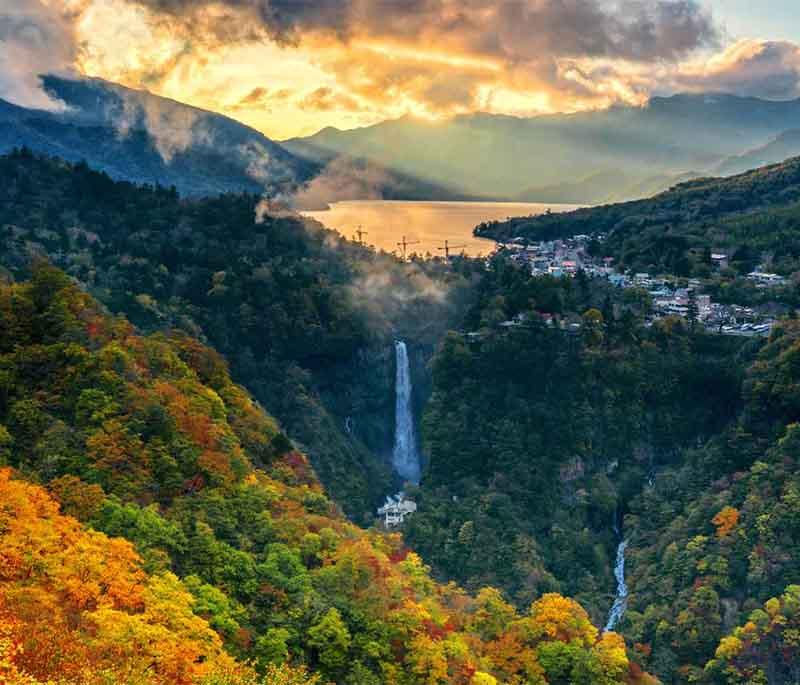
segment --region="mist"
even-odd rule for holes
[[[60,5],[45,4],[39,0],[4,0],[0,5],[0,97],[19,106],[52,111],[65,111],[66,105],[45,92],[42,87],[41,76],[49,73],[66,75],[73,74],[79,48],[75,32],[74,20],[82,5],[75,5],[72,11],[68,2]]]

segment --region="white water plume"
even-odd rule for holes
[[[625,552],[628,542],[624,540],[618,544],[614,574],[617,581],[617,590],[615,600],[610,611],[604,631],[606,632],[613,631],[622,618],[627,607],[628,589],[625,580]]]
[[[412,383],[406,342],[396,341],[395,345],[396,355],[396,413],[395,440],[392,459],[394,469],[404,480],[417,484],[420,479],[421,471],[419,454],[417,446],[412,403]]]

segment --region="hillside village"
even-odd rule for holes
[[[646,292],[651,304],[646,320],[646,326],[658,319],[670,316],[694,318],[710,332],[748,337],[768,335],[775,323],[775,318],[754,307],[714,302],[709,294],[704,293],[705,285],[701,279],[687,279],[671,275],[653,276],[648,273],[630,273],[617,270],[611,257],[597,258],[591,254],[590,246],[592,242],[601,243],[605,240],[604,234],[593,235],[579,235],[566,239],[532,242],[520,237],[501,245],[499,250],[515,263],[529,268],[533,276],[548,276],[556,278],[574,278],[581,272],[590,279],[602,279],[620,289],[636,289]],[[746,275],[746,279],[754,284],[757,289],[767,289],[786,285],[789,281],[783,276],[758,269]],[[711,253],[712,266],[717,272],[728,267],[728,255],[724,253]],[[524,325],[524,317],[520,316],[513,320],[504,322],[499,325],[506,329]],[[570,329],[580,329],[580,322],[565,325]],[[551,316],[545,323],[555,325]]]

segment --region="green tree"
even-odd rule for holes
[[[308,630],[307,639],[309,646],[315,650],[319,663],[331,674],[340,673],[348,663],[348,653],[352,640],[350,633],[339,612],[336,608],[330,608],[321,619]]]
[[[699,311],[696,294],[694,289],[688,289],[688,297],[687,316],[692,332],[696,329],[699,315]]]
[[[584,313],[582,319],[583,324],[582,327],[584,339],[589,347],[596,347],[602,344],[604,337],[604,318],[602,313],[596,308],[591,308]]]

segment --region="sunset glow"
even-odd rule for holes
[[[429,121],[479,111],[523,116],[604,108],[616,103],[643,104],[652,93],[719,90],[779,98],[797,95],[799,54],[794,42],[767,42],[768,36],[739,37],[730,28],[742,29],[744,12],[735,2],[620,3],[601,0],[574,3],[440,0],[401,3],[364,0],[328,3],[206,0],[36,0],[37,15],[48,16],[64,48],[30,65],[102,78],[231,116],[279,139],[312,133],[326,126],[354,128],[410,114]],[[24,90],[17,85],[17,100],[43,104],[44,96],[36,93],[30,77]]]

